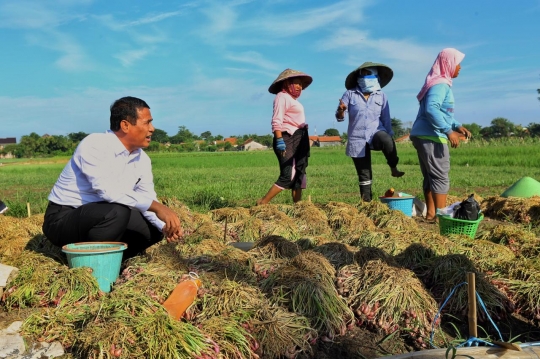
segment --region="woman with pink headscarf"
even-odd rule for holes
[[[436,218],[436,209],[445,208],[447,196],[450,186],[449,172],[450,168],[450,159],[448,143],[454,148],[458,147],[460,134],[467,138],[471,136],[470,132],[454,119],[454,98],[452,90],[452,79],[457,77],[461,68],[460,64],[466,55],[453,48],[446,48],[439,53],[428,75],[422,88],[417,96],[420,106],[418,113],[410,134],[410,138],[417,152],[423,177],[423,190],[427,208],[426,221],[435,222]]]

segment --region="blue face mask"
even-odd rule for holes
[[[378,79],[376,75],[366,75],[364,76],[359,76],[357,80],[358,85],[363,93],[372,93],[381,89]]]

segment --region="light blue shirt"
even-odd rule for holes
[[[419,110],[411,131],[410,136],[423,136],[438,137],[446,139],[448,134],[462,126],[454,117],[454,97],[451,87],[447,84],[441,83],[431,87],[420,102]]]
[[[370,145],[373,137],[376,132],[381,131],[387,132],[390,136],[394,135],[391,124],[390,112],[386,94],[379,90],[370,94],[367,100],[361,92],[359,88],[352,90],[347,90],[343,95],[341,100],[347,107],[349,121],[348,128],[348,138],[346,150],[347,157],[364,157],[366,145]],[[339,119],[336,117],[339,122],[345,119]]]
[[[154,185],[150,157],[141,149],[135,150],[131,154],[111,130],[104,133],[95,133],[89,135],[81,141],[72,157],[63,170],[49,195],[49,200],[60,205],[72,206],[76,208],[87,203],[100,202],[119,203],[138,210],[156,227],[161,230],[165,224],[152,212],[147,211],[153,201],[157,199]]]

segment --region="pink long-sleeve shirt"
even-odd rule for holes
[[[304,109],[301,103],[293,98],[291,95],[285,92],[279,92],[276,96],[274,100],[273,114],[271,123],[272,127],[272,132],[277,131],[287,132],[291,135],[298,129],[302,128],[306,125]]]

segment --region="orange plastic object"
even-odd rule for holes
[[[192,277],[193,279],[183,281],[176,286],[170,295],[165,301],[163,305],[167,311],[174,319],[179,320],[184,314],[189,307],[194,301],[197,295],[198,290],[201,286],[201,282],[197,277]]]

